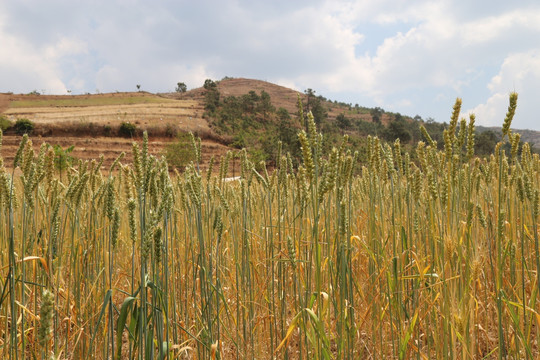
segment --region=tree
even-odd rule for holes
[[[357,119],[355,124],[360,134],[365,135],[363,136],[372,135],[377,135],[382,131],[384,130],[384,126],[380,123],[366,121],[359,119]]]
[[[208,90],[217,89],[217,85],[214,81],[210,79],[206,79],[203,86],[204,88],[204,89]]]
[[[475,153],[478,155],[487,155],[492,154],[494,150],[496,145],[499,140],[498,136],[493,130],[488,130],[483,132],[476,134],[475,139]]]
[[[181,82],[179,82],[177,83],[176,92],[181,93],[185,93],[187,91],[187,87],[185,83]]]
[[[136,85],[138,91],[140,91],[141,85],[139,84]]]
[[[54,167],[58,170],[60,175],[60,179],[62,179],[62,171],[70,167],[73,162],[74,158],[70,155],[74,148],[74,144],[64,150],[60,145],[57,144],[53,146],[54,154]]]
[[[379,107],[374,107],[376,108],[371,109],[370,114],[372,118],[372,121],[376,123],[381,123],[381,119],[383,114],[384,114],[384,110],[383,109]]]
[[[273,105],[272,106],[271,98],[269,94],[263,90],[261,93],[258,104],[258,111],[259,111],[263,114],[263,118],[266,120],[268,113],[275,111],[275,109]]]
[[[336,117],[337,125],[338,127],[343,130],[348,128],[351,126],[351,122],[349,118],[348,118],[342,113],[341,113]]]
[[[315,97],[311,99],[311,111],[314,118],[315,123],[320,127],[322,123],[327,117],[328,115],[326,110],[322,104],[321,100],[319,98]]]
[[[210,79],[206,79],[203,86],[206,91],[205,98],[205,109],[211,113],[215,112],[219,106],[220,94],[217,89],[217,85],[214,81]]]
[[[281,107],[277,110],[276,114],[278,118],[278,135],[279,139],[282,143],[284,153],[289,152],[293,158],[300,156],[300,146],[297,135],[298,129],[294,126],[290,114],[285,108]]]
[[[307,96],[306,111],[306,113],[310,111],[311,107],[311,99],[315,98],[315,92],[313,89],[309,88],[304,91],[304,92]]]
[[[407,127],[407,122],[400,117],[399,119],[391,122],[385,130],[383,134],[384,138],[388,141],[393,141],[398,138],[399,138],[402,143],[406,143],[410,141],[411,135]]]
[[[216,111],[219,105],[220,98],[220,94],[218,90],[216,89],[210,89],[205,95],[205,109],[212,113]]]
[[[241,100],[242,106],[242,110],[245,112],[249,113],[253,113],[259,100],[259,95],[257,95],[255,91],[251,90],[246,94],[242,95]]]

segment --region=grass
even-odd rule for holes
[[[344,137],[342,144],[323,157],[321,139],[311,117],[308,130],[299,134],[302,151],[301,165],[295,170],[291,157],[278,147],[278,161],[273,173],[251,162],[245,150],[241,154],[241,180],[227,181],[231,153],[214,162],[206,173],[200,172],[200,142],[192,137],[193,160],[182,174],[171,175],[166,161],[149,156],[148,137],[133,145],[133,163],[124,164],[121,157],[108,169],[102,169],[101,160],[73,164],[61,180],[54,171],[54,153],[46,148],[34,155],[28,137],[23,137],[14,168],[22,174],[0,172],[0,357],[10,359],[56,358],[203,359],[332,359],[383,358],[416,359],[537,358],[540,260],[538,234],[540,159],[509,130],[517,98],[513,98],[505,121],[504,136],[513,146],[507,155],[500,144],[488,158],[474,157],[474,118],[459,120],[461,101],[456,102],[442,152],[429,136],[415,150],[416,163],[397,141],[391,145],[370,137],[368,141],[368,163],[361,164]]]
[[[176,100],[166,99],[158,96],[150,95],[145,95],[143,96],[125,96],[119,97],[113,96],[109,97],[105,96],[94,96],[86,98],[78,97],[63,99],[28,100],[18,100],[10,102],[10,108],[24,108],[47,107],[82,107],[93,106],[116,105],[146,104],[153,103],[162,103],[173,102]]]

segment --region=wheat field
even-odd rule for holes
[[[538,358],[540,263],[538,236],[540,158],[510,130],[518,95],[512,94],[503,127],[503,140],[487,159],[474,156],[474,116],[460,120],[461,100],[457,99],[441,149],[427,134],[412,152],[405,152],[398,140],[392,145],[370,137],[367,160],[362,163],[344,136],[342,145],[323,156],[323,135],[319,134],[311,117],[309,131],[298,134],[303,156],[298,163],[287,154],[280,154],[274,170],[252,163],[243,151],[240,180],[228,181],[231,154],[211,161],[209,170],[200,172],[200,139],[191,139],[196,159],[182,174],[171,172],[164,160],[149,155],[148,138],[133,144],[133,163],[124,163],[121,155],[107,170],[100,159],[79,162],[60,175],[56,169],[54,151],[45,145],[35,154],[29,137],[24,136],[9,172],[0,162],[0,358],[11,359],[427,359]]]

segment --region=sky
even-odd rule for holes
[[[47,0],[1,0],[0,5],[0,92],[27,93],[34,90],[47,94],[135,91],[138,83],[142,90],[153,92],[173,92],[178,82],[184,82],[189,89],[202,86],[205,79],[219,80],[226,76],[252,78],[267,81],[302,91],[310,88],[329,99],[369,107],[381,107],[386,110],[448,123],[456,97],[463,98],[462,117],[474,112],[477,125],[501,126],[505,117],[510,92],[516,91],[520,97],[512,128],[540,130],[540,2],[536,0],[511,1],[489,0],[379,0],[343,1],[239,0],[235,1],[185,0],[154,1],[132,0]]]

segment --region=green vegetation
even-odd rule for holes
[[[2,115],[0,115],[0,130],[4,131],[8,129],[13,125],[11,121],[6,117]]]
[[[398,139],[403,143],[407,143],[411,140],[412,136],[411,132],[408,130],[409,126],[408,122],[398,113],[391,122],[387,126],[382,133],[382,137],[386,139],[387,141],[391,142]]]
[[[270,95],[263,90],[259,95],[254,91],[250,91],[246,94],[238,97],[234,96],[229,96],[222,99],[215,82],[207,80],[204,86],[206,90],[206,115],[214,131],[221,135],[225,135],[231,138],[230,145],[237,149],[248,148],[253,161],[257,164],[262,161],[275,163],[277,154],[277,143],[281,140],[286,149],[291,151],[295,156],[299,154],[299,146],[295,135],[298,127],[292,120],[287,110],[283,108],[276,110],[271,101]]]
[[[175,169],[180,170],[184,170],[186,166],[195,160],[192,145],[192,135],[184,132],[177,132],[176,136],[177,138],[175,142],[167,145],[166,146],[163,152],[163,154],[169,166]]]
[[[187,87],[185,83],[181,82],[178,82],[175,91],[179,93],[185,93],[187,91]]]
[[[220,103],[220,94],[217,88],[217,84],[210,79],[206,79],[203,87],[206,91],[205,98],[205,109],[209,114],[214,115]]]
[[[127,137],[131,137],[135,136],[137,131],[137,127],[136,124],[129,122],[122,122],[119,128],[119,135],[122,136]]]
[[[17,134],[21,135],[26,134],[31,134],[35,127],[35,123],[30,120],[25,118],[19,118],[21,119],[17,119],[14,125],[14,128]]]
[[[64,149],[59,145],[57,144],[53,146],[54,154],[54,167],[59,173],[60,180],[62,180],[62,175],[63,171],[67,170],[73,163],[74,159],[75,158],[71,156],[71,152],[75,149],[73,145],[65,149]]]
[[[323,103],[326,99],[321,96],[315,96],[315,91],[310,88],[305,91],[305,93],[307,96],[307,100],[303,112],[306,113],[311,112],[314,118],[315,123],[320,127],[327,118],[328,114],[323,105]],[[307,132],[307,123],[305,123],[306,130]]]
[[[259,94],[252,90],[243,95],[222,97],[215,82],[208,78],[204,83],[205,95],[205,115],[214,131],[229,140],[228,145],[240,149],[245,147],[256,163],[263,161],[275,167],[277,159],[277,145],[280,140],[284,149],[291,154],[293,165],[297,167],[301,155],[298,141],[294,134],[301,129],[308,130],[308,122],[306,114],[311,113],[319,131],[324,133],[322,152],[326,156],[333,146],[337,147],[343,134],[348,134],[350,143],[362,150],[359,156],[362,163],[369,161],[366,157],[367,135],[378,136],[389,143],[399,139],[404,149],[409,151],[423,138],[420,129],[422,125],[441,146],[444,131],[449,124],[438,124],[429,119],[425,121],[420,117],[410,118],[397,113],[389,113],[378,107],[370,109],[350,104],[331,102],[311,89],[305,91],[306,98],[305,102],[298,100],[296,116],[292,117],[285,108],[276,109],[273,105],[269,94],[263,91]],[[333,119],[329,118],[327,110],[334,104],[342,111]],[[365,118],[369,113],[371,121]],[[381,121],[385,117],[385,124]]]

